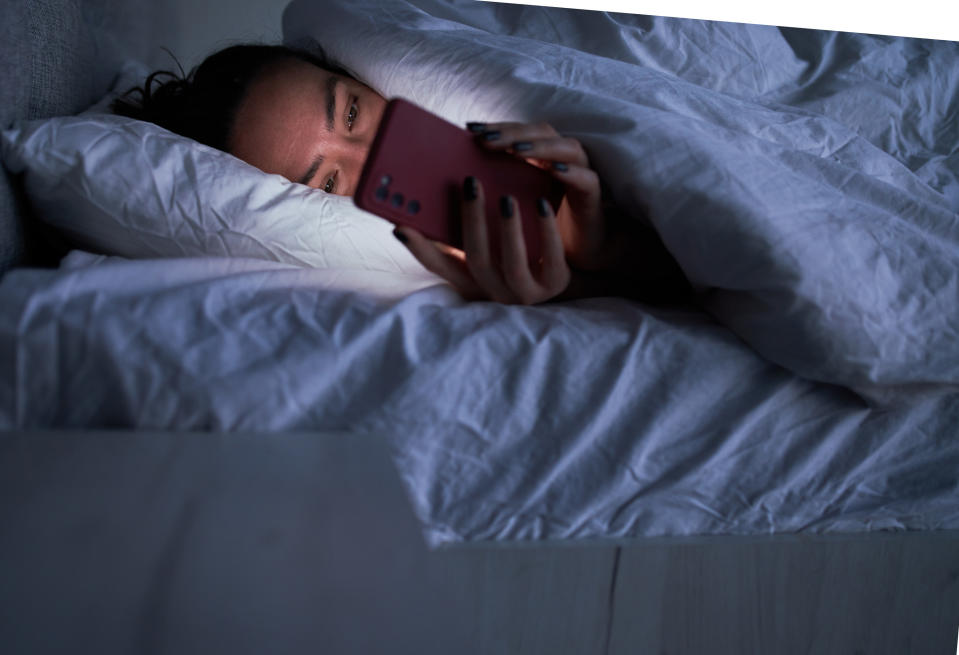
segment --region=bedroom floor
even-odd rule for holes
[[[780,655],[952,655],[959,627],[959,531],[808,537],[732,537],[604,542],[529,542],[465,544],[428,551],[382,438],[344,433],[185,433],[112,431],[11,432],[0,438],[0,550],[4,584],[0,586],[0,641],[10,653],[69,652],[80,642],[90,652],[311,652],[321,643],[325,653],[475,653],[479,655],[773,654]]]
[[[959,629],[959,533],[948,536],[908,535],[876,536],[869,540],[840,537],[797,539],[730,538],[696,542],[654,542],[613,547],[498,548],[462,547],[435,553],[476,618],[475,634],[481,653],[630,653],[738,655],[742,653],[888,655],[953,653]]]

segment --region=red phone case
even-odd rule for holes
[[[499,253],[499,197],[509,194],[517,200],[523,223],[523,234],[529,261],[536,262],[541,256],[541,244],[536,203],[539,197],[547,198],[555,212],[564,194],[564,186],[548,173],[507,153],[487,151],[475,142],[476,136],[403,99],[395,98],[388,103],[353,197],[357,206],[399,225],[411,226],[429,238],[462,248],[459,206],[465,177],[473,175],[482,183],[485,195],[488,231],[492,253]]]

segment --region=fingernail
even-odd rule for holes
[[[551,208],[548,202],[545,198],[540,197],[537,201],[537,208],[540,216],[545,218],[550,216],[552,212]]]
[[[512,149],[518,152],[532,150],[533,146],[532,142],[522,141],[512,143]]]
[[[478,122],[469,122],[466,124],[468,131],[475,133],[481,133],[485,132],[487,127],[486,123]]]
[[[397,230],[399,229],[394,229],[393,234],[401,243],[406,244],[408,241],[408,237],[402,233]]]
[[[471,201],[476,199],[478,194],[477,181],[474,176],[467,176],[464,181],[463,190],[466,200]]]
[[[552,162],[552,166],[556,171],[564,172],[568,171],[568,164],[561,162]]]
[[[494,141],[500,138],[502,132],[494,130],[492,131],[488,131],[484,132],[482,136],[485,141]]]
[[[504,219],[510,219],[513,215],[513,205],[511,200],[509,196],[502,196],[500,200],[500,208],[501,214]]]

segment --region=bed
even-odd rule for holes
[[[865,561],[891,543],[928,544],[935,565],[914,577],[934,597],[938,612],[913,613],[883,640],[859,636],[784,646],[781,652],[830,652],[839,643],[873,652],[929,652],[949,642],[959,614],[959,434],[959,65],[956,43],[465,2],[295,2],[284,13],[284,40],[306,48],[316,44],[386,96],[404,95],[452,121],[545,120],[583,141],[615,204],[655,229],[699,293],[695,304],[664,309],[609,297],[530,308],[466,302],[411,260],[384,225],[338,198],[325,197],[149,127],[82,112],[102,96],[132,59],[152,63],[144,17],[89,3],[9,4],[4,26],[30,25],[14,39],[35,49],[54,32],[62,58],[21,55],[4,69],[19,94],[4,110],[5,213],[4,277],[0,281],[0,424],[13,445],[40,433],[120,429],[130,440],[111,440],[109,448],[140,448],[146,435],[311,434],[319,441],[372,433],[385,440],[427,544],[465,560],[519,547],[519,569],[558,556],[568,601],[580,591],[611,611],[588,615],[590,640],[568,652],[623,652],[644,642],[626,619],[650,604],[625,582],[648,578],[651,547],[674,553],[690,543],[747,560],[758,542],[767,554],[796,543],[809,548],[763,574],[764,579],[855,543]],[[783,629],[770,629],[757,641],[723,641],[729,653],[781,642]],[[503,584],[500,594],[530,592],[542,578]],[[558,635],[559,610],[537,625]],[[85,70],[84,88],[61,85]],[[556,544],[583,549],[551,554]]]

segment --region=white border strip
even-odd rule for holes
[[[508,3],[549,6],[723,21],[865,33],[959,41],[959,1],[955,0],[805,0],[786,2],[771,0],[561,0],[519,2],[515,0],[495,0]]]

